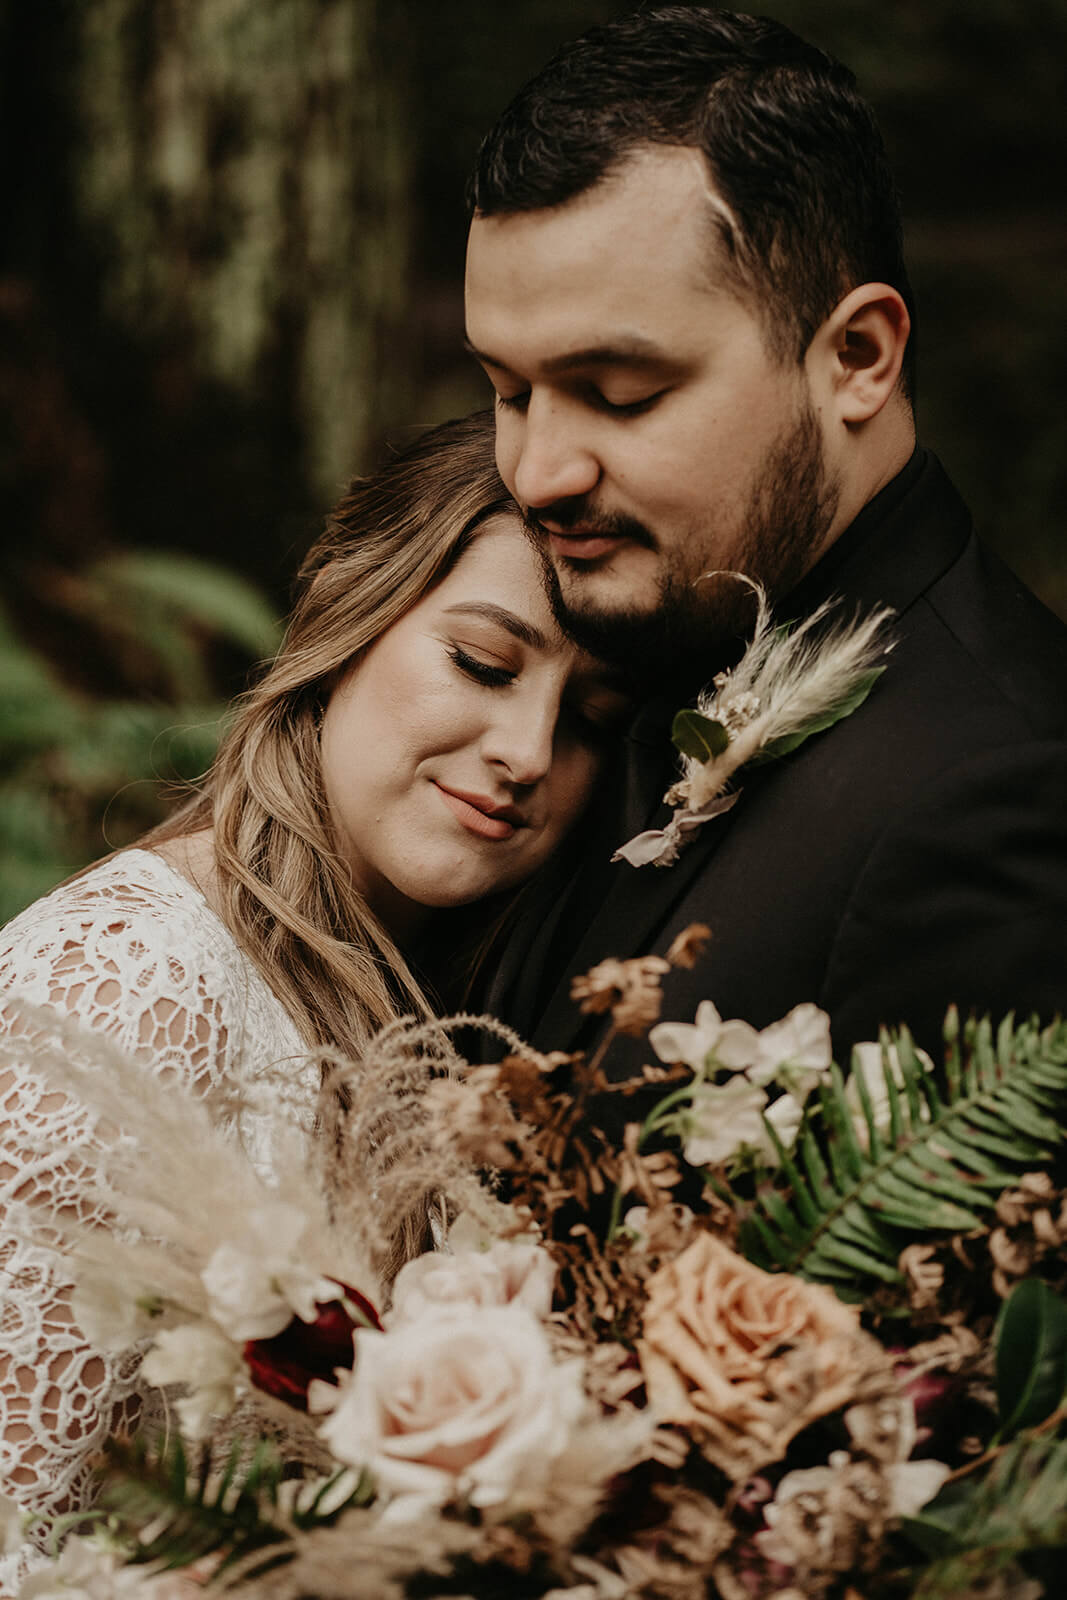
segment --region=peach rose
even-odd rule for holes
[[[877,1348],[860,1330],[858,1310],[841,1303],[831,1291],[786,1274],[770,1274],[748,1262],[711,1235],[703,1232],[687,1249],[649,1278],[640,1355],[650,1401],[660,1420],[694,1427],[708,1457],[737,1480],[780,1457],[790,1439],[813,1419],[850,1401],[870,1371]]]

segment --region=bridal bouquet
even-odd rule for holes
[[[95,1346],[142,1345],[144,1384],[166,1402],[155,1429],[112,1438],[99,1467],[99,1498],[51,1564],[27,1580],[22,1598],[136,1592],[168,1598],[212,1585],[269,1600],[1022,1600],[1055,1593],[1067,1523],[1067,1029],[948,1016],[943,1061],[918,1051],[904,1031],[858,1048],[846,1072],[832,1061],[826,1019],[813,1005],[760,1032],[708,1003],[690,1023],[659,1021],[662,977],[672,964],[692,964],[706,930],[686,933],[664,958],[606,961],[574,985],[582,1009],[606,1015],[606,1038],[593,1057],[536,1054],[498,1024],[471,1017],[432,1027],[404,1021],[383,1033],[361,1064],[323,1060],[317,1105],[302,1109],[279,1075],[246,1087],[221,1117],[81,1039],[34,1064],[92,1112],[92,1127],[63,1155],[86,1198],[81,1220],[66,1213],[20,1220],[61,1254],[74,1281],[73,1316]],[[640,1081],[611,1078],[611,1042],[618,1033],[648,1035],[647,1065]],[[500,1061],[471,1065],[451,1039],[476,1021],[500,1041]]]

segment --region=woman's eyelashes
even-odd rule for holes
[[[571,694],[565,694],[560,707],[560,723],[573,735],[588,743],[598,743],[610,738],[620,732],[633,708],[631,697],[621,691],[597,689],[584,693],[580,689]],[[522,669],[518,666],[510,667],[484,660],[453,640],[446,645],[448,656],[460,673],[482,687],[497,689],[510,687],[520,678]]]
[[[494,688],[506,687],[515,681],[518,673],[514,670],[486,662],[470,654],[457,644],[453,643],[448,648],[448,655],[460,672],[482,686]]]

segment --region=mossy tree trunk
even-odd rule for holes
[[[408,92],[401,10],[390,0],[58,0],[41,7],[5,0],[2,24],[9,160],[17,197],[5,273],[32,296],[31,334],[61,367],[71,409],[86,418],[108,464],[108,515],[120,540],[178,545],[234,561],[273,584],[340,485],[368,461],[403,407],[403,320],[411,214]]]

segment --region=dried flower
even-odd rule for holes
[[[677,935],[667,950],[665,958],[671,967],[694,968],[712,935],[710,927],[702,923],[692,923]]]
[[[997,1199],[995,1210],[998,1221],[1005,1227],[1017,1227],[1030,1221],[1038,1210],[1048,1209],[1058,1196],[1050,1175],[1043,1171],[1025,1173],[1015,1187],[1005,1189]]]
[[[905,1461],[909,1457],[917,1439],[914,1404],[905,1393],[887,1393],[874,1400],[862,1402],[847,1409],[843,1416],[855,1449],[883,1463]]]
[[[600,962],[589,972],[573,979],[571,994],[584,1013],[602,1013],[610,1010],[616,1027],[621,1033],[639,1036],[659,1017],[662,1002],[661,979],[670,969],[669,963],[661,957],[650,955],[623,960],[611,959]]]
[[[426,1085],[423,1104],[433,1127],[432,1139],[435,1148],[448,1150],[476,1165],[506,1169],[514,1160],[514,1143],[524,1130],[501,1091],[501,1074],[498,1065],[482,1065],[469,1070],[463,1079],[438,1078]]]
[[[831,1291],[788,1275],[765,1273],[704,1232],[677,1258],[660,1269],[648,1282],[640,1357],[652,1403],[662,1419],[694,1427],[704,1437],[707,1455],[735,1478],[746,1477],[781,1454],[789,1440],[810,1421],[852,1400],[873,1359],[859,1330],[858,1311],[841,1303]]]
[[[779,1483],[774,1501],[765,1508],[767,1531],[755,1534],[755,1542],[765,1558],[793,1568],[801,1587],[810,1576],[823,1573],[846,1572],[861,1566],[864,1549],[877,1545],[889,1515],[889,1489],[882,1472],[871,1462],[853,1462],[845,1451],[832,1452],[827,1465],[787,1473]]]
[[[190,1393],[177,1401],[177,1409],[183,1427],[190,1436],[197,1438],[204,1435],[212,1418],[228,1416],[235,1402],[238,1381],[243,1372],[240,1350],[215,1328],[205,1323],[188,1323],[174,1328],[161,1330],[141,1365],[141,1374],[148,1383],[162,1387],[178,1384],[185,1385]]]
[[[904,1275],[911,1309],[917,1312],[935,1306],[944,1282],[944,1267],[936,1258],[936,1246],[916,1243],[905,1247],[898,1258],[898,1267]]]

